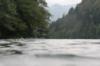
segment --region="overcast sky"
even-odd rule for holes
[[[81,0],[46,0],[48,4],[49,8],[49,12],[50,12],[52,16],[51,17],[51,21],[53,21],[57,20],[57,19],[62,17],[62,15],[67,14],[70,8],[72,7],[76,7],[77,4],[81,2]]]
[[[65,5],[70,5],[77,4],[81,2],[81,0],[46,0],[49,6],[56,5],[54,4]]]

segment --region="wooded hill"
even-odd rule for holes
[[[52,23],[50,27],[50,31],[49,34],[50,38],[80,38],[78,39],[82,38],[91,39],[96,38],[100,38],[100,0],[83,0],[82,3],[78,4],[76,8],[74,9],[75,8],[71,8],[68,14],[59,19],[55,22]]]

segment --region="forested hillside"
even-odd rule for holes
[[[95,38],[100,38],[100,0],[83,0],[82,3],[81,3],[78,5],[77,6],[74,10],[74,8],[71,8],[68,14],[59,19],[55,22],[52,23],[50,27],[50,29],[51,29],[49,34],[50,38],[87,38],[85,39],[92,38],[90,39]]]
[[[48,24],[49,14],[47,10],[45,9],[47,6],[46,2],[44,1],[46,0],[0,0],[0,38],[21,38],[21,37],[25,38],[28,37],[26,38],[31,37],[45,37],[48,30]]]

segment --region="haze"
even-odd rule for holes
[[[63,14],[67,14],[70,8],[73,7],[77,7],[75,6],[81,2],[81,0],[46,0],[49,8],[49,12],[50,12],[52,16],[51,17],[51,21],[53,21],[57,20],[57,19],[62,17]]]
[[[49,6],[51,6],[55,4],[64,5],[70,5],[77,4],[81,2],[81,0],[46,0]]]

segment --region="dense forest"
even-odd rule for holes
[[[39,37],[46,37],[48,30],[48,23],[49,17],[50,15],[46,9],[47,5],[48,4],[44,1],[46,0],[0,0],[0,38],[24,38]]]
[[[100,0],[84,0],[79,4],[78,4],[76,8],[71,8],[68,14],[63,16],[63,17],[58,19],[57,21],[52,23],[50,27],[50,29],[51,29],[49,34],[50,38],[78,38],[91,39],[100,38]]]

